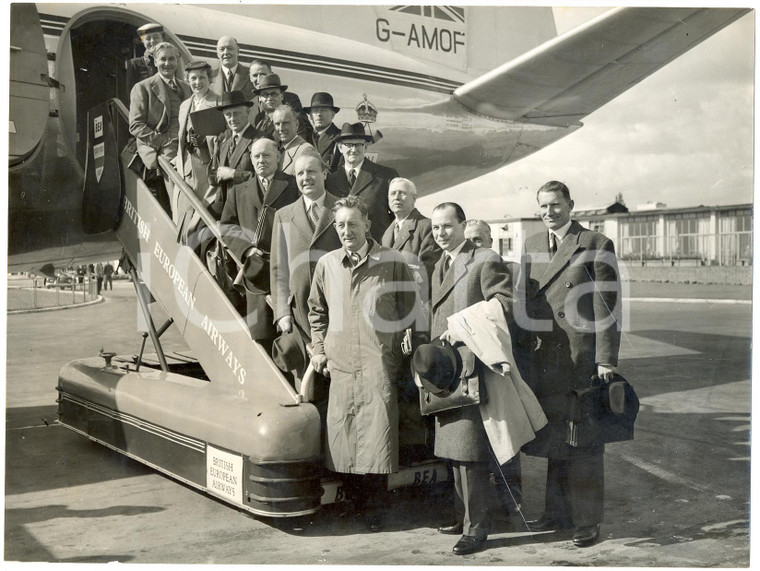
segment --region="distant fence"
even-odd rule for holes
[[[45,280],[39,277],[33,279],[30,283],[20,286],[9,285],[7,289],[7,311],[19,311],[63,307],[90,302],[97,299],[96,281],[85,276],[80,283],[77,279],[72,283],[60,284]]]

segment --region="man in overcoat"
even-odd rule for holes
[[[522,449],[527,453],[548,458],[545,510],[540,519],[529,523],[530,528],[539,531],[567,528],[575,528],[573,543],[580,548],[591,545],[598,541],[603,514],[604,490],[603,442],[584,447],[573,447],[567,443],[570,418],[571,391],[589,387],[593,374],[610,381],[617,365],[621,331],[621,301],[619,272],[612,242],[602,234],[584,228],[570,217],[573,204],[568,187],[559,181],[550,181],[542,186],[537,193],[540,215],[548,230],[531,236],[526,241],[522,258],[516,319],[518,326],[529,333],[528,354],[523,360],[524,377],[538,398],[549,420],[549,428]]]
[[[403,353],[402,344],[405,330],[416,326],[418,304],[416,290],[405,261],[399,253],[381,246],[365,236],[369,226],[367,210],[359,197],[344,197],[335,204],[335,227],[343,247],[323,256],[317,263],[308,303],[313,347],[312,363],[316,371],[331,377],[326,423],[325,463],[328,469],[340,473],[347,495],[361,511],[366,507],[367,526],[370,531],[378,531],[383,527],[380,511],[388,474],[398,470],[398,383],[406,378],[400,371]]]
[[[431,301],[432,321],[430,335],[454,342],[448,335],[448,317],[478,302],[498,299],[508,319],[511,312],[512,294],[508,270],[498,254],[488,249],[478,248],[464,237],[466,217],[460,205],[453,203],[442,203],[435,207],[432,216],[433,236],[443,252],[432,273],[432,294]],[[468,406],[436,414],[434,454],[450,460],[453,468],[456,494],[455,505],[457,520],[456,524],[440,527],[439,532],[447,534],[463,534],[452,550],[458,555],[470,554],[484,547],[490,527],[488,510],[490,483],[489,478],[489,463],[493,455],[478,406]]]
[[[154,75],[158,72],[154,62],[154,57],[153,52],[156,45],[165,41],[164,28],[160,24],[154,23],[149,23],[142,26],[137,29],[137,34],[145,49],[143,56],[130,59],[126,63],[126,89],[129,94],[132,89],[137,83]]]
[[[366,134],[364,124],[360,123],[344,123],[339,134],[335,138],[339,151],[343,154],[344,164],[328,176],[326,188],[337,197],[359,196],[368,209],[371,226],[370,230],[373,240],[380,243],[383,234],[393,220],[393,216],[389,210],[387,193],[390,180],[399,176],[396,170],[373,162],[365,158],[368,145],[373,140],[372,136]]]
[[[279,153],[275,142],[261,137],[250,146],[250,158],[256,175],[243,183],[234,185],[229,191],[220,217],[220,226],[226,246],[245,264],[241,278],[245,287],[247,311],[246,318],[253,339],[259,341],[268,349],[275,336],[272,311],[265,298],[270,293],[269,272],[269,260],[273,226],[276,210],[296,201],[300,195],[294,179],[278,170]]]
[[[341,154],[338,150],[335,138],[340,134],[340,130],[333,121],[340,108],[335,106],[332,95],[326,92],[317,92],[312,95],[310,106],[303,109],[308,115],[314,126],[312,143],[319,152],[331,172],[336,170],[341,158]]]

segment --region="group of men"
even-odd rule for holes
[[[309,362],[328,388],[323,410],[326,467],[340,474],[347,492],[373,532],[382,528],[382,503],[387,474],[399,470],[399,409],[418,397],[409,365],[416,347],[434,338],[458,345],[463,341],[449,331],[451,317],[476,304],[493,302],[509,328],[516,367],[534,393],[548,421],[523,448],[524,452],[549,458],[544,516],[527,524],[531,530],[574,529],[573,544],[584,547],[598,541],[603,510],[603,443],[574,448],[567,440],[571,391],[589,386],[593,375],[608,380],[614,375],[620,338],[620,294],[613,244],[607,238],[570,220],[573,203],[566,185],[552,180],[537,191],[537,201],[547,230],[527,239],[521,264],[506,264],[491,248],[490,227],[481,221],[468,221],[458,203],[441,203],[427,219],[415,206],[418,190],[412,181],[364,156],[373,140],[362,123],[333,124],[338,110],[330,93],[316,92],[306,108],[264,61],[254,61],[249,68],[238,61],[239,47],[234,38],[224,37],[217,44],[219,67],[211,79],[227,129],[214,140],[209,181],[220,190],[208,207],[223,229],[224,245],[244,263],[235,280],[246,294],[239,307],[245,314],[253,338],[272,351],[273,359],[297,383]],[[498,444],[489,439],[480,407],[465,406],[435,415],[434,454],[449,461],[454,475],[456,520],[439,527],[441,533],[462,535],[453,550],[459,556],[483,549],[490,527],[488,492],[493,474],[504,481],[505,463],[494,463]],[[175,77],[179,58],[175,46],[145,35],[156,32],[156,24],[141,28],[156,73],[139,81],[131,90],[130,127],[146,170],[156,169],[156,156],[176,154],[177,108],[189,88]],[[514,475],[505,492],[513,498],[509,509],[519,511],[519,456],[514,455],[509,464]],[[211,250],[200,227],[196,242],[202,255]]]

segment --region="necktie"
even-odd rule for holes
[[[225,87],[224,85],[225,92],[228,92],[232,90],[232,72],[228,70],[225,70]]]
[[[395,222],[394,225],[393,235],[394,243],[398,240],[398,237],[400,233],[402,223],[400,222]]]
[[[232,138],[230,142],[229,150],[228,155],[231,158],[235,150],[237,142],[238,135],[236,133]]]
[[[351,252],[349,255],[353,267],[357,266],[360,261],[360,257],[358,253],[356,252]]]
[[[350,187],[351,185],[352,187],[356,179],[356,173],[355,169],[351,169],[349,173],[349,177],[348,179]]]
[[[172,91],[176,94],[178,93],[178,87],[175,80],[173,79],[169,81],[169,85]]]
[[[311,224],[313,230],[315,229],[319,220],[319,216],[318,205],[314,201],[310,207],[307,214]]]
[[[447,273],[450,267],[451,263],[451,258],[448,254],[444,254],[443,271],[443,275],[444,277]]]
[[[269,183],[270,182],[269,179],[265,178],[261,178],[260,181],[263,189],[265,193],[268,189]]]
[[[550,253],[552,257],[556,254],[558,245],[557,244],[557,237],[554,233],[550,232],[549,233],[549,247]]]

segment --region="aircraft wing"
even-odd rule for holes
[[[612,10],[589,22],[538,47],[455,90],[454,97],[466,107],[479,114],[506,120],[564,127],[572,125],[748,12],[749,8],[639,8],[629,7]]]

